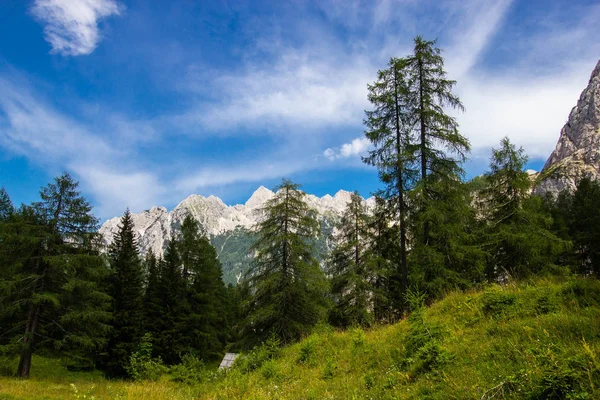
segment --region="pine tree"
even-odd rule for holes
[[[246,278],[252,297],[248,305],[245,332],[260,341],[266,340],[273,333],[284,343],[289,343],[298,339],[323,318],[326,310],[326,300],[327,282],[314,255],[310,241],[317,233],[318,222],[304,200],[305,193],[299,190],[299,186],[286,179],[275,189],[277,193],[263,208],[264,218],[257,226],[258,238],[253,247],[255,258]]]
[[[418,204],[419,211],[426,216],[429,203],[434,194],[434,182],[441,180],[459,178],[462,174],[462,169],[460,165],[465,159],[470,147],[468,139],[459,133],[457,120],[445,112],[445,107],[461,110],[465,110],[458,97],[451,93],[456,81],[447,79],[441,50],[436,45],[436,41],[427,41],[418,35],[414,40],[414,53],[403,60],[403,73],[408,82],[408,103],[411,107],[407,112],[407,120],[412,122],[418,136],[416,140],[417,145],[416,150],[420,165],[420,178]],[[424,219],[422,229],[422,241],[426,246],[429,242],[429,232],[431,221]]]
[[[486,247],[491,256],[487,271],[489,279],[521,278],[534,273],[539,273],[553,263],[558,255],[568,247],[568,243],[558,238],[550,230],[553,221],[544,211],[543,199],[537,196],[528,196],[531,183],[528,174],[523,170],[528,159],[522,148],[518,149],[505,137],[501,142],[501,148],[493,149],[490,165],[490,171],[485,174],[488,187],[482,194],[487,204],[487,222]]]
[[[107,310],[108,296],[100,290],[98,283],[107,272],[103,260],[98,254],[97,221],[91,213],[91,206],[77,189],[78,184],[68,174],[64,174],[40,192],[42,202],[34,203],[33,207],[23,207],[11,223],[2,225],[2,246],[14,255],[11,264],[11,276],[1,283],[3,310],[9,309],[14,325],[8,330],[14,333],[13,339],[18,339],[20,360],[17,372],[18,377],[29,377],[32,354],[36,349],[46,346],[67,350],[76,362],[91,364],[91,352],[97,352],[104,344],[108,327],[106,323],[109,317]]]
[[[360,195],[356,192],[351,195],[350,200],[337,227],[337,234],[334,238],[334,247],[328,260],[328,273],[331,277],[331,288],[334,299],[335,305],[330,314],[330,320],[336,325],[346,327],[355,325],[370,326],[373,322],[373,299],[375,295],[374,282],[376,278],[376,260],[370,250],[369,218],[366,207]]]
[[[392,58],[388,64],[388,68],[378,72],[378,80],[368,87],[369,92],[368,98],[375,109],[366,112],[366,118],[364,122],[368,129],[365,134],[375,147],[363,161],[378,168],[381,181],[386,185],[386,190],[382,193],[397,212],[395,219],[399,226],[399,235],[398,240],[400,253],[399,255],[398,274],[401,278],[401,290],[403,294],[408,286],[407,250],[407,230],[406,219],[407,215],[406,194],[411,189],[416,177],[414,147],[411,142],[410,134],[412,127],[411,110],[414,106],[411,102],[410,91],[405,70],[407,66],[407,59]]]
[[[109,249],[109,256],[112,275],[110,292],[113,298],[113,304],[112,308],[113,316],[112,331],[108,346],[108,361],[106,367],[109,376],[126,376],[126,368],[130,355],[135,351],[143,332],[143,298],[144,294],[142,266],[134,231],[134,224],[128,208],[122,217],[118,232],[114,233],[113,242]]]

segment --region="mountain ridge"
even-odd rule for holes
[[[209,237],[213,237],[235,231],[239,229],[250,230],[258,222],[261,207],[276,194],[272,191],[261,185],[252,194],[244,204],[227,205],[219,197],[212,195],[206,197],[196,194],[189,195],[170,211],[165,206],[155,206],[138,213],[132,213],[132,217],[140,251],[142,256],[152,249],[154,254],[161,256],[166,243],[174,237],[185,217],[189,214],[198,221],[204,233]],[[320,197],[310,194],[306,194],[306,200],[309,206],[317,211],[321,218],[337,218],[342,212],[350,199],[352,192],[340,190],[332,196],[328,194]],[[108,220],[100,227],[99,232],[102,236],[104,245],[108,246],[112,243],[113,235],[119,230],[120,217],[115,217]],[[372,207],[375,201],[373,197],[365,200],[367,206]]]

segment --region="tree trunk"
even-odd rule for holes
[[[38,324],[40,309],[40,305],[31,305],[29,312],[24,336],[19,365],[17,371],[17,376],[21,378],[29,378],[33,351],[34,337]]]
[[[399,200],[398,201],[398,208],[400,223],[400,271],[402,282],[402,292],[405,293],[408,285],[407,276],[406,236],[405,215],[404,198],[404,192],[402,171],[403,167],[401,156],[402,147],[401,142],[401,137],[398,94],[398,80],[396,70],[394,70],[395,107],[396,129],[396,141],[397,163],[397,187]]]
[[[422,211],[424,214],[427,204],[427,165],[426,124],[423,87],[423,79],[424,81],[423,72],[423,62],[420,58],[418,61],[419,75],[419,105],[420,133],[421,167],[421,177],[423,189],[423,198]],[[427,245],[429,237],[429,221],[425,219],[424,223],[423,232],[424,244]]]

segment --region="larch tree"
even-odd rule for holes
[[[312,327],[325,316],[327,302],[326,298],[327,286],[326,278],[314,256],[311,240],[316,236],[318,224],[314,214],[305,201],[305,193],[299,190],[299,185],[285,179],[276,189],[276,195],[267,202],[262,210],[265,218],[257,225],[258,238],[252,247],[255,257],[245,279],[251,294],[251,298],[247,307],[247,317],[245,323],[245,333],[259,341],[264,341],[273,333],[285,344],[298,340]]]
[[[107,273],[107,268],[98,252],[97,220],[91,213],[91,206],[78,190],[78,184],[66,173],[40,191],[41,201],[29,207],[23,207],[13,221],[2,230],[2,247],[12,253],[11,274],[1,285],[3,310],[10,310],[12,324],[10,331],[20,357],[17,373],[18,377],[29,377],[32,355],[35,350],[44,347],[68,350],[75,363],[91,365],[92,354],[103,348],[108,328],[107,324],[110,314],[107,308],[110,297],[101,290],[99,283]]]
[[[412,188],[417,174],[415,167],[414,147],[410,135],[413,123],[411,110],[415,108],[414,100],[411,96],[408,78],[406,71],[408,67],[406,59],[391,58],[387,68],[379,71],[377,81],[368,86],[368,98],[374,109],[365,111],[366,115],[364,122],[367,128],[365,135],[374,147],[363,160],[366,163],[377,167],[381,181],[387,186],[382,194],[396,211],[394,220],[399,225],[399,235],[398,240],[400,253],[397,273],[401,280],[401,289],[404,294],[408,285],[407,246],[407,219],[408,209],[406,201],[407,192]]]
[[[418,204],[419,212],[425,214],[430,203],[436,194],[433,183],[439,180],[460,178],[462,174],[461,165],[470,149],[469,140],[459,133],[457,120],[446,112],[446,108],[465,110],[460,100],[452,91],[457,81],[447,79],[444,63],[440,48],[436,47],[436,41],[427,41],[418,35],[414,40],[414,49],[413,54],[403,59],[402,73],[406,78],[408,87],[407,102],[410,106],[406,118],[416,135],[415,141],[416,145],[415,151],[419,161],[420,175]],[[431,222],[425,218],[423,222],[422,231],[419,235],[424,245],[429,245],[429,231]]]

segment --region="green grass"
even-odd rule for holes
[[[0,378],[0,399],[45,399],[83,398],[110,399],[114,398],[175,399],[207,398],[212,399],[468,399],[492,398],[497,399],[600,399],[600,280],[574,279],[545,280],[502,287],[493,285],[480,292],[451,294],[424,310],[422,319],[414,317],[391,326],[377,327],[368,331],[354,329],[342,332],[323,326],[299,343],[274,352],[267,348],[260,349],[227,374],[208,373],[202,375],[203,382],[192,385],[174,383],[166,376],[158,382],[133,383],[105,380],[97,373],[69,373],[55,360],[34,358],[31,379],[26,381],[12,378]]]

